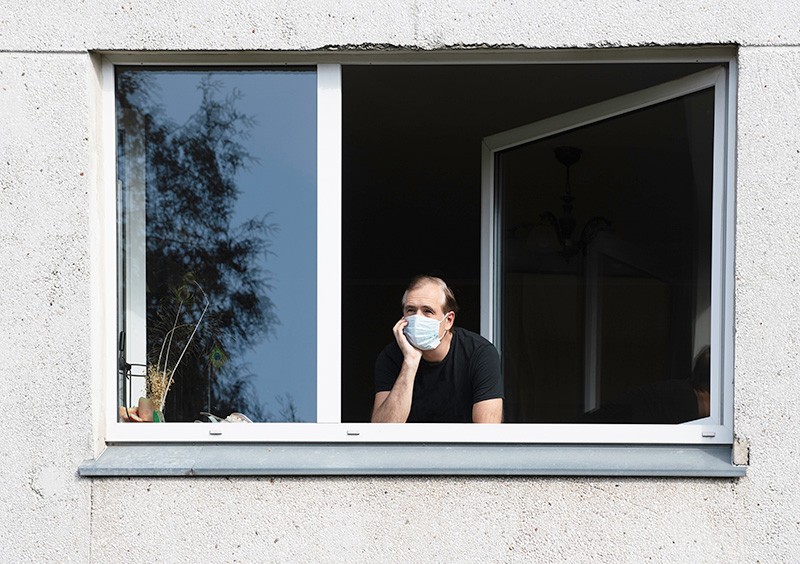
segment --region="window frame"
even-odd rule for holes
[[[591,53],[511,53],[485,52],[471,53],[405,54],[383,58],[370,54],[249,54],[236,61],[235,66],[276,64],[317,65],[318,89],[318,172],[317,371],[318,423],[260,423],[251,425],[172,423],[166,426],[117,422],[117,217],[116,130],[114,72],[117,64],[234,66],[220,56],[192,54],[188,56],[105,53],[101,63],[101,102],[102,174],[100,178],[98,229],[102,276],[94,292],[103,311],[97,328],[101,344],[94,370],[102,391],[101,412],[101,434],[107,443],[214,443],[218,442],[333,443],[452,443],[581,444],[614,445],[622,443],[643,444],[731,445],[733,438],[733,222],[736,60],[729,50],[673,52]],[[712,301],[712,318],[721,328],[722,353],[712,358],[712,374],[723,374],[723,425],[635,425],[656,432],[641,433],[642,429],[622,429],[620,425],[568,425],[538,424],[488,425],[438,424],[396,424],[340,423],[341,359],[340,331],[325,331],[323,327],[341,327],[341,126],[341,65],[346,64],[370,64],[379,59],[381,64],[475,64],[593,62],[718,62],[727,66],[725,86],[716,99],[724,103],[723,141],[714,145],[715,164],[719,155],[724,164],[721,178],[714,177],[713,209],[724,209],[725,222],[719,227],[715,219],[713,241],[715,252],[721,239],[721,253],[712,254],[712,287],[722,279],[722,289]],[[494,283],[490,274],[500,272],[482,252],[482,271],[487,282],[481,290],[482,324],[488,322]],[[491,210],[482,199],[482,214]]]
[[[725,443],[732,442],[733,402],[732,398],[733,336],[733,239],[722,234],[732,232],[734,220],[733,198],[727,182],[734,138],[727,124],[731,102],[729,73],[721,66],[708,69],[644,89],[606,100],[483,138],[482,152],[482,227],[481,334],[502,350],[501,324],[499,319],[502,258],[500,247],[499,195],[495,183],[495,158],[501,152],[514,147],[624,115],[709,88],[714,88],[714,108],[711,264],[711,350],[720,352],[711,355],[711,416],[679,425],[693,430],[675,432],[676,425],[616,425],[615,429],[635,443],[707,442],[702,439]],[[561,442],[575,442],[571,430],[586,433],[583,425],[570,424],[568,432],[557,432]],[[586,394],[591,392],[588,381]]]

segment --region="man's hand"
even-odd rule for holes
[[[410,413],[414,382],[418,367],[423,353],[412,346],[403,333],[403,329],[407,324],[406,319],[402,318],[393,326],[393,333],[403,356],[403,361],[400,373],[397,378],[391,391],[376,392],[372,416],[372,422],[384,422],[405,423]]]
[[[402,330],[409,324],[403,316],[402,316],[399,321],[393,326],[393,333],[396,341],[402,353],[405,360],[418,361],[422,356],[422,352],[411,345]]]

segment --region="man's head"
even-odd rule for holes
[[[455,314],[459,309],[453,292],[441,278],[424,275],[420,275],[412,279],[402,298],[403,315],[407,317],[416,314],[422,315],[440,320],[447,315],[448,319],[444,324],[445,329],[450,329],[453,325]]]

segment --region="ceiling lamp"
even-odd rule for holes
[[[578,224],[572,214],[574,197],[571,192],[570,175],[570,167],[578,162],[582,154],[582,150],[576,147],[562,146],[554,149],[556,158],[566,169],[566,177],[565,194],[561,197],[562,203],[562,215],[558,218],[551,212],[545,212],[540,216],[542,220],[547,222],[554,230],[561,248],[559,254],[568,260],[580,252],[585,256],[587,246],[598,232],[609,229],[611,223],[602,216],[595,216],[588,220],[580,232],[580,237],[576,238],[573,235]]]

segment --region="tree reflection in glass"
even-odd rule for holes
[[[296,406],[292,394],[263,376],[278,359],[261,349],[266,341],[280,341],[276,281],[291,282],[284,277],[298,274],[289,270],[273,271],[279,225],[274,210],[282,205],[280,182],[287,179],[263,169],[263,149],[252,141],[267,129],[248,109],[256,108],[253,100],[247,107],[241,85],[247,86],[258,72],[175,72],[132,69],[117,72],[118,148],[120,178],[123,189],[144,191],[144,198],[124,198],[126,220],[136,215],[135,206],[144,204],[146,283],[147,365],[155,365],[161,357],[170,370],[183,355],[175,374],[167,374],[172,381],[163,410],[167,421],[194,421],[205,412],[222,417],[238,411],[255,421],[301,419],[300,411],[308,405]],[[196,89],[196,106],[179,97],[187,88]],[[277,401],[277,415],[269,406],[269,397]],[[288,135],[279,129],[268,132],[274,137]],[[204,296],[208,296],[208,308],[198,326],[205,305]],[[316,393],[306,385],[310,397]],[[298,251],[305,250],[300,240]]]

